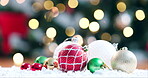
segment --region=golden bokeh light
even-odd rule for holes
[[[68,6],[71,8],[76,8],[78,5],[78,0],[69,0],[68,2]]]
[[[111,35],[108,33],[104,33],[101,35],[101,39],[104,40],[111,41]]]
[[[39,2],[35,2],[35,4],[34,2],[32,6],[34,10],[34,11],[39,12],[41,10],[42,10],[43,7],[41,3]]]
[[[133,29],[130,27],[125,27],[123,31],[123,35],[126,37],[131,37],[133,34]]]
[[[92,32],[97,32],[99,30],[100,26],[98,23],[99,22],[91,22],[89,26],[89,30]]]
[[[140,21],[144,20],[145,16],[145,14],[143,10],[137,10],[135,14],[136,18]]]
[[[2,6],[6,6],[8,4],[9,0],[1,0],[0,3]]]
[[[54,38],[55,37],[57,33],[55,28],[51,27],[46,30],[46,34],[48,38]]]
[[[124,12],[126,9],[126,4],[124,2],[120,2],[117,4],[117,8],[120,12]]]
[[[69,36],[73,36],[75,33],[75,29],[72,27],[67,27],[65,31],[66,35]]]
[[[37,29],[39,27],[39,23],[37,19],[31,19],[29,22],[29,27],[32,29]]]
[[[81,35],[74,35],[73,38],[78,38],[78,43],[79,45],[83,45],[83,41],[84,43],[83,38]]]
[[[94,13],[94,18],[97,20],[102,20],[104,16],[104,12],[100,9],[97,9]]]
[[[66,8],[64,4],[60,3],[55,6],[59,9],[59,13],[60,11],[61,13],[65,11]]]
[[[52,7],[51,12],[53,13],[53,17],[57,17],[59,15],[59,11],[57,7]]]
[[[26,1],[24,0],[16,0],[17,2],[17,3],[21,4]]]
[[[98,5],[100,2],[100,0],[89,0],[92,5]]]
[[[89,24],[89,20],[86,18],[81,18],[79,22],[79,26],[83,29],[84,29],[88,28]]]
[[[50,10],[54,5],[55,4],[51,1],[49,0],[44,2],[44,7],[46,10]]]
[[[53,38],[49,38],[46,36],[44,36],[43,39],[43,43],[46,44],[47,44],[53,41],[55,39]]]
[[[24,58],[22,54],[20,53],[16,53],[15,55],[14,53],[13,60],[14,64],[17,66],[23,65],[22,64],[24,60]]]

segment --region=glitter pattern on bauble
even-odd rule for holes
[[[71,44],[74,43],[70,41],[67,41],[63,42],[57,46],[57,47],[54,52],[53,57],[54,58],[56,58],[57,59],[60,51],[66,46]]]
[[[60,70],[65,71],[63,72],[72,71],[82,71],[86,65],[88,59],[87,58],[87,53],[85,52],[84,51],[82,47],[82,46],[76,44],[72,44],[65,47],[65,48],[60,51],[58,58],[59,66],[60,66]]]
[[[94,41],[88,45],[88,58],[89,60],[93,58],[98,58],[102,59],[105,64],[110,68],[111,68],[111,59],[113,55],[116,51],[115,47],[109,42],[104,40],[96,40],[98,41]]]
[[[130,51],[126,48],[128,47],[123,47],[123,48],[115,53],[112,58],[111,61],[112,68],[115,70],[119,70],[129,73],[131,73],[136,69],[137,65],[137,59],[135,55]]]

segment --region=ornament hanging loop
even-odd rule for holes
[[[75,43],[78,43],[78,38],[76,37],[72,37],[74,38],[66,38],[64,41],[64,42],[69,41],[71,41]]]
[[[104,63],[102,67],[105,68],[109,69],[110,71],[110,68]]]

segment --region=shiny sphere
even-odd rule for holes
[[[32,72],[33,71],[40,70],[42,69],[42,64],[38,63],[33,63],[31,67]]]
[[[47,66],[48,69],[58,68],[58,61],[54,58],[47,58],[45,62],[44,61],[44,66]]]
[[[90,70],[91,73],[93,73],[97,70],[99,70],[103,68],[104,62],[99,58],[94,58],[90,60],[87,65],[87,69]]]
[[[23,63],[20,68],[22,70],[26,70],[31,68],[31,64],[27,63]]]
[[[89,60],[93,58],[98,58],[102,59],[105,64],[110,68],[111,68],[111,59],[114,53],[116,53],[116,50],[114,46],[109,42],[105,40],[98,40],[91,42],[88,46],[88,56]]]
[[[40,56],[36,58],[34,62],[35,63],[39,63],[43,65],[45,61],[47,58],[48,57]]]
[[[131,73],[136,69],[137,65],[137,59],[135,55],[133,55],[135,54],[130,51],[126,49],[128,48],[125,47],[123,48],[122,49],[122,50],[117,51],[113,56],[111,60],[111,65],[114,70],[119,70],[129,73]]]

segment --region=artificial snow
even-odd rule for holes
[[[145,70],[137,69],[132,73],[129,74],[121,71],[113,70],[104,69],[103,71],[103,69],[99,70],[92,74],[90,71],[85,69],[84,71],[78,71],[74,72],[70,71],[66,73],[61,71],[57,69],[50,70],[48,69],[42,68],[42,70],[40,71],[32,71],[28,69],[29,70],[22,70],[18,67],[12,66],[13,67],[9,68],[0,67],[0,77],[9,77],[7,78],[13,77],[17,77],[22,78],[31,77],[46,78],[52,78],[50,77],[59,78],[74,78],[72,77],[77,78],[82,77],[87,78],[85,77],[89,78],[88,77],[92,78],[101,77],[101,78],[104,77],[119,77],[117,78],[123,77],[121,78],[125,77],[128,78],[135,77],[139,78],[140,77],[148,78],[148,70]]]

